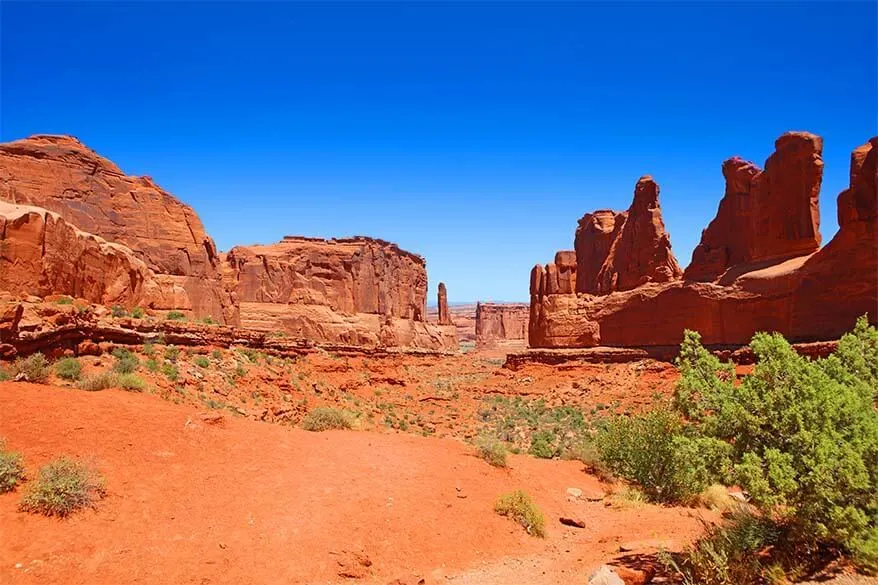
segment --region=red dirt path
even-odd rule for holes
[[[23,452],[30,477],[45,462],[64,453],[92,460],[106,477],[108,494],[95,511],[85,511],[64,521],[17,512],[20,491],[0,496],[0,583],[81,584],[163,583],[234,584],[363,582],[383,584],[414,573],[435,584],[453,576],[454,583],[519,583],[521,563],[537,568],[528,583],[585,582],[589,570],[617,553],[620,542],[671,537],[680,545],[699,532],[698,511],[647,506],[618,510],[601,502],[567,501],[566,488],[577,487],[593,493],[602,487],[575,462],[538,460],[527,456],[511,456],[509,470],[495,469],[472,454],[472,449],[457,440],[355,431],[312,433],[289,427],[227,417],[218,425],[207,424],[192,406],[171,404],[154,396],[112,390],[94,393],[22,383],[0,383],[0,434],[11,449]],[[492,506],[499,493],[520,487],[528,491],[546,514],[548,537],[544,540],[530,537],[514,523],[493,513]],[[338,576],[351,552],[364,553],[372,563],[357,581]],[[586,529],[567,528],[558,523],[560,515],[584,518]],[[488,582],[473,575],[479,572],[492,575]]]

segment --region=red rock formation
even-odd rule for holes
[[[620,213],[610,210],[600,210],[586,214],[579,221],[574,243],[577,264],[576,273],[576,292],[591,294],[600,294],[600,290],[598,276],[608,256],[612,245],[625,221],[627,215],[624,211]]]
[[[602,210],[587,214],[580,219],[574,242],[576,265],[575,292],[590,294],[606,294],[619,290],[629,290],[649,282],[666,282],[680,278],[682,272],[672,252],[669,237],[666,233],[658,201],[659,187],[651,177],[645,175],[637,183],[632,204],[626,212]],[[558,294],[549,286],[550,294]]]
[[[606,294],[615,291],[629,290],[650,282],[666,282],[680,278],[682,272],[671,250],[670,239],[665,229],[658,200],[659,187],[649,175],[640,178],[635,188],[634,199],[626,214],[622,224],[597,277],[599,293]]]
[[[440,282],[438,286],[438,323],[441,325],[453,325],[448,309],[447,294],[445,283]]]
[[[791,132],[783,135],[776,142],[776,149],[766,162],[766,168],[763,172],[754,164],[735,157],[724,161],[722,169],[727,184],[716,217],[704,231],[685,275],[688,280],[716,281],[729,267],[800,256],[816,251],[820,245],[818,197],[822,180],[822,139],[809,133]]]
[[[239,302],[241,323],[243,327],[268,331],[276,330],[315,340],[364,345],[402,345],[437,348],[457,347],[454,326],[439,326],[425,323],[427,279],[424,259],[385,241],[362,237],[330,240],[289,236],[276,244],[235,247],[225,255],[224,280],[227,288]]]
[[[107,305],[140,306],[162,308],[173,302],[174,288],[164,290],[152,271],[126,247],[78,230],[54,213],[38,207],[15,205],[0,201],[0,289],[22,295],[34,295],[67,294]]]
[[[722,255],[723,264],[704,263],[696,267],[698,276],[715,273],[720,266],[725,276],[715,282],[680,280],[649,284],[603,296],[552,294],[544,287],[545,271],[538,267],[531,274],[530,346],[535,347],[677,347],[682,340],[684,328],[698,330],[706,344],[736,346],[748,343],[756,331],[779,331],[794,342],[832,341],[852,328],[857,317],[868,312],[872,323],[878,321],[878,196],[876,175],[878,164],[878,138],[868,144],[857,149],[852,156],[851,185],[838,199],[840,228],[833,240],[819,251],[785,258],[793,249],[809,249],[820,237],[799,221],[791,221],[789,230],[766,234],[743,234],[727,239],[729,250],[739,250],[739,242],[747,242],[749,256]],[[797,134],[783,136],[763,176],[766,185],[799,185],[804,203],[797,213],[816,228],[816,216],[811,213],[811,187],[821,166],[817,164],[820,140]],[[744,181],[753,171],[735,159],[727,165],[727,198],[734,202]],[[773,203],[757,222],[748,222],[741,230],[784,225],[786,212],[783,207]],[[800,162],[792,176],[777,180],[774,171],[787,155]],[[767,257],[773,249],[786,251],[772,261]],[[715,222],[708,231],[718,232],[724,220]],[[739,264],[725,265],[729,258],[743,258]],[[734,214],[721,208],[718,218]],[[782,233],[789,235],[789,244],[779,237]],[[791,155],[804,152],[811,154],[797,158]]]
[[[210,316],[219,320],[236,321],[233,304],[222,288],[218,267],[218,256],[213,242],[205,232],[200,220],[192,209],[159,187],[148,177],[128,177],[115,164],[95,153],[73,137],[39,135],[0,145],[0,199],[13,203],[33,205],[55,212],[77,228],[127,246],[169,285],[176,285],[186,292],[178,300],[180,309],[190,311],[199,317]]]
[[[527,333],[529,317],[529,305],[514,303],[478,303],[476,309],[476,340],[479,345],[492,345],[499,341],[516,340],[527,340]]]

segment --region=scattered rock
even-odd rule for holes
[[[575,500],[581,498],[583,494],[583,492],[580,488],[570,487],[566,490],[569,501]]]
[[[603,565],[594,572],[589,578],[588,585],[626,585],[622,578],[615,572],[613,568],[607,565]]]
[[[353,551],[343,551],[339,553],[330,553],[340,556],[337,560],[339,568],[337,574],[341,577],[357,579],[361,579],[368,576],[372,562],[365,553]]]
[[[585,528],[585,522],[579,519],[575,518],[561,517],[559,520],[561,524],[573,527],[580,528]]]

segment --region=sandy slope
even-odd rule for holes
[[[19,383],[1,383],[0,388],[0,433],[13,449],[23,452],[31,476],[39,465],[62,453],[92,459],[105,475],[109,495],[97,508],[63,521],[17,512],[18,492],[0,496],[0,583],[120,584],[125,583],[329,583],[347,580],[339,572],[362,572],[360,583],[383,583],[413,573],[435,583],[454,576],[453,583],[483,582],[469,576],[490,574],[493,583],[517,583],[521,566],[536,567],[528,582],[553,583],[580,576],[616,552],[623,541],[670,537],[681,543],[699,531],[697,511],[654,507],[618,510],[599,502],[568,501],[565,488],[578,487],[590,493],[602,489],[596,479],[583,473],[578,463],[540,460],[514,455],[509,470],[494,469],[472,454],[471,448],[455,440],[351,431],[310,433],[289,427],[226,417],[219,425],[207,424],[193,407],[171,404],[156,397],[113,390],[95,393]],[[535,539],[491,509],[499,493],[519,487],[528,490],[547,515],[548,539]],[[568,528],[557,523],[560,514],[585,518],[586,529]],[[363,553],[372,563],[368,568],[356,561],[352,553]]]

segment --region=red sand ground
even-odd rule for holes
[[[617,554],[620,547],[648,550],[651,539],[671,539],[679,546],[699,534],[702,511],[645,505],[619,509],[601,501],[567,500],[566,488],[579,487],[588,494],[601,491],[602,485],[576,462],[539,460],[526,456],[510,456],[510,470],[493,468],[473,454],[472,448],[454,439],[359,431],[306,432],[292,427],[225,416],[220,425],[207,424],[195,406],[173,404],[155,396],[111,390],[95,393],[23,383],[0,383],[0,433],[12,449],[23,453],[31,477],[39,466],[61,453],[91,459],[105,476],[108,495],[95,509],[61,520],[17,512],[20,493],[0,495],[0,583],[80,584],[163,583],[236,584],[361,582],[385,584],[414,573],[430,583],[584,583],[590,570]],[[546,514],[548,535],[545,540],[528,536],[522,528],[491,510],[498,495],[518,487],[527,490]],[[557,520],[562,515],[584,519],[585,529],[563,527]],[[356,561],[357,552],[372,563],[368,568]],[[358,581],[339,575],[345,572],[361,573]]]

